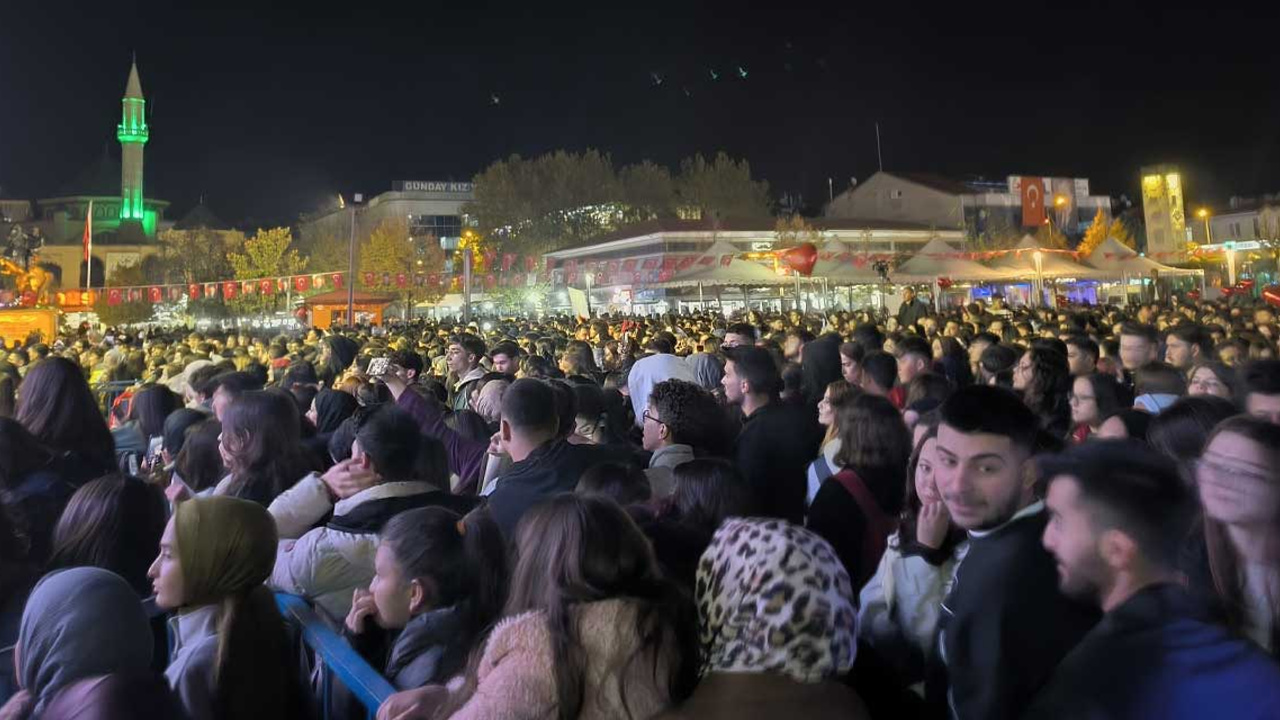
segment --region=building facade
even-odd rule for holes
[[[1111,218],[1111,199],[1107,196],[1092,195],[1087,178],[1058,178],[1039,176],[1009,176],[1005,182],[958,181],[930,174],[914,173],[894,173],[882,171],[832,199],[824,211],[824,218],[879,220],[909,223],[929,228],[961,230],[968,239],[989,239],[997,237],[1013,237],[1037,230],[1041,225],[1051,224],[1055,230],[1074,237],[1083,234],[1100,210],[1105,218]]]
[[[355,230],[358,244],[366,241],[377,226],[386,221],[407,221],[412,237],[434,236],[443,242],[458,241],[465,223],[463,208],[474,199],[473,186],[468,182],[406,180],[393,182],[391,190],[375,196],[355,209],[343,202],[317,213],[305,216],[299,221],[299,234],[305,242],[312,243],[335,239],[347,240],[351,231],[352,214],[355,213]]]

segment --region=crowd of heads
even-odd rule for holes
[[[0,684],[17,717],[65,717],[68,692],[114,709],[131,693],[155,699],[158,717],[304,717],[312,700],[271,590],[304,594],[402,691],[383,710],[407,717],[469,717],[530,703],[563,718],[639,715],[732,702],[734,673],[786,678],[797,697],[822,697],[848,712],[910,716],[900,703],[936,660],[941,598],[977,543],[1043,507],[1047,518],[1033,545],[1058,569],[1053,591],[1105,614],[1155,583],[1175,581],[1263,654],[1280,654],[1280,359],[1274,313],[1235,299],[1029,309],[976,302],[938,311],[906,295],[898,315],[862,311],[518,318],[267,334],[234,330],[79,330],[15,347],[0,365],[0,610],[10,613],[18,655]],[[915,556],[928,558],[938,596],[907,636],[914,660],[891,659],[893,681],[853,665],[860,652],[894,655],[880,632],[903,619],[886,581]],[[490,672],[506,643],[532,653],[538,683],[502,686]],[[942,659],[955,679],[967,672],[959,651]],[[211,680],[197,692],[190,674],[207,671]],[[384,647],[370,655],[366,646],[378,632]]]

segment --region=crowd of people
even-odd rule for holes
[[[867,312],[517,318],[264,335],[237,331],[87,330],[28,340],[0,362],[0,649],[0,718],[294,718],[363,716],[363,707],[339,691],[322,696],[296,632],[279,614],[273,593],[301,595],[398,691],[378,708],[378,718],[1280,718],[1280,327],[1271,308],[1238,299],[1030,309],[976,302],[937,313],[908,292],[897,315]]]

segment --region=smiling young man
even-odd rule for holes
[[[1149,717],[1173,720],[1215,717],[1280,717],[1280,668],[1254,645],[1209,620],[1207,612],[1184,589],[1178,569],[1179,554],[1197,511],[1194,492],[1182,479],[1174,462],[1137,441],[1100,441],[1082,445],[1042,463],[1042,474],[1049,482],[1046,504],[1050,518],[1042,542],[1055,557],[1062,592],[1100,608],[1106,615],[1063,660],[1026,715],[1035,718]]]
[[[1043,502],[1034,497],[1035,472],[1031,460],[1037,447],[1038,425],[1034,413],[1012,392],[991,386],[971,386],[955,392],[941,407],[934,480],[954,523],[969,533],[970,550],[957,568],[954,586],[942,605],[935,656],[925,694],[938,713],[962,720],[1018,717],[1058,663],[1096,621],[1096,613],[1067,599],[1058,590],[1054,560],[1039,543],[1046,521]]]

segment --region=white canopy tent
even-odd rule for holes
[[[868,262],[859,267],[854,261],[860,253],[857,249],[839,240],[829,240],[819,251],[818,259],[811,273],[811,277],[827,279],[830,283],[838,285],[853,284],[875,284],[882,281]]]
[[[771,269],[757,262],[740,258],[741,251],[726,241],[718,240],[690,265],[665,282],[656,283],[655,287],[668,288],[703,286],[754,286],[787,284],[791,280],[787,277],[778,275]]]
[[[996,282],[1018,276],[1018,272],[988,267],[970,259],[959,257],[960,251],[938,238],[930,241],[913,256],[898,266],[893,273],[893,279],[898,282],[933,282],[942,277],[964,281],[981,281]]]
[[[1065,253],[1046,248],[1041,248],[1033,236],[1027,235],[1012,250],[997,257],[989,262],[989,267],[999,270],[1011,271],[1024,278],[1040,277],[1053,279],[1066,277],[1088,279],[1104,277],[1106,273],[1094,267],[1077,262]],[[1039,267],[1037,269],[1036,252],[1040,253]]]
[[[1111,277],[1136,276],[1150,276],[1154,270],[1163,276],[1188,275],[1202,275],[1204,271],[1197,269],[1177,268],[1165,265],[1146,257],[1127,247],[1114,238],[1108,238],[1090,253],[1086,260],[1088,264]]]

